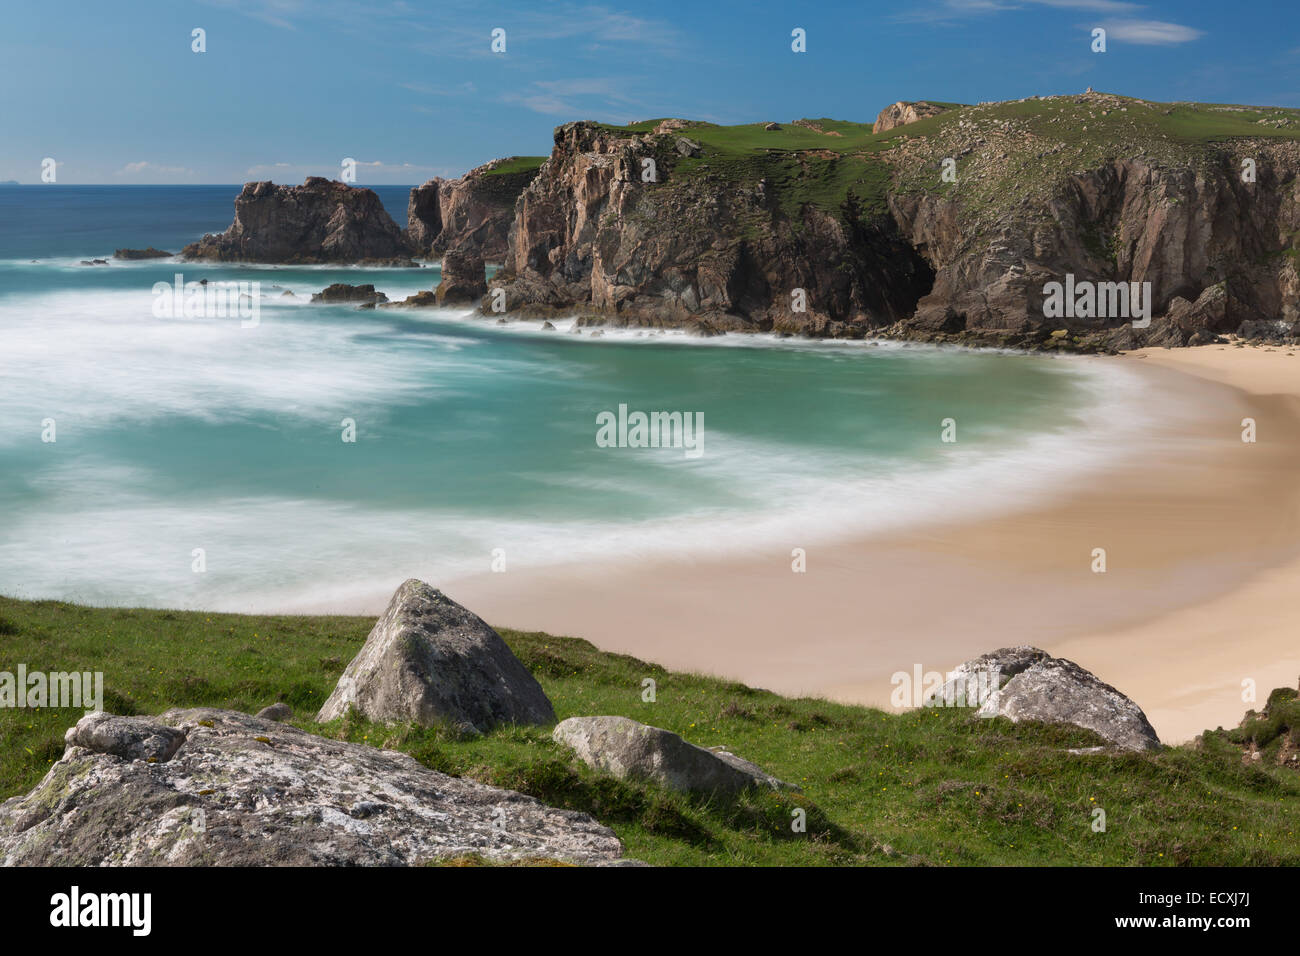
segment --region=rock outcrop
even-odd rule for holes
[[[459,179],[451,180],[436,177],[412,189],[408,204],[407,234],[410,244],[421,254],[434,258],[453,252],[499,263],[507,256],[508,238],[518,197],[537,175],[540,162],[524,157],[510,157],[493,161],[472,170]]]
[[[375,192],[318,177],[309,177],[302,186],[283,186],[268,182],[246,183],[235,201],[235,220],[223,234],[206,235],[199,242],[186,246],[180,254],[188,259],[285,263],[352,263],[363,262],[407,264],[410,251],[399,227],[392,221]]]
[[[1051,98],[1033,113],[1015,113],[1005,104],[984,104],[955,112],[927,137],[904,138],[886,156],[896,175],[889,196],[890,209],[902,232],[935,270],[935,283],[911,316],[889,331],[902,337],[1030,347],[1063,345],[1088,350],[1201,344],[1268,319],[1282,338],[1300,333],[1300,281],[1296,269],[1295,244],[1300,225],[1300,141],[1255,137],[1200,142],[1175,140],[1164,131],[1161,105],[1102,94]],[[1132,314],[1048,316],[1046,287],[1068,278],[1077,288],[1123,286],[1124,293],[1150,282],[1149,316]],[[945,185],[937,171],[951,161],[952,180]]]
[[[316,717],[320,723],[343,717],[350,706],[369,719],[381,722],[414,722],[421,725],[450,724],[471,732],[484,732],[500,724],[545,724],[555,722],[555,713],[542,688],[495,631],[474,614],[425,583],[412,578],[397,589],[389,605]]]
[[[689,743],[675,733],[619,716],[568,717],[553,730],[553,739],[570,748],[587,765],[625,779],[652,780],[672,789],[689,792],[732,794],[748,789],[795,789],[750,762],[720,748],[705,749]]]
[[[476,304],[487,291],[485,263],[481,255],[471,251],[458,250],[446,252],[441,263],[441,279],[436,291],[437,305]]]
[[[847,335],[866,324],[885,325],[911,314],[918,298],[931,288],[932,274],[923,259],[899,236],[892,220],[854,207],[832,212],[811,203],[792,210],[764,178],[739,178],[688,157],[699,146],[674,130],[633,135],[594,123],[580,122],[557,127],[553,155],[518,201],[506,264],[489,285],[504,288],[507,311],[543,316],[575,310],[609,324],[711,326],[719,330],[782,331]],[[799,161],[822,163],[810,155]]]
[[[311,298],[311,302],[334,303],[385,303],[389,300],[385,294],[376,290],[373,284],[352,285],[341,283],[335,283],[327,287],[319,293],[314,293]]]
[[[1294,110],[1158,103],[1092,92],[967,106],[901,101],[883,110],[873,126],[827,120],[759,124],[738,137],[718,135],[705,124],[671,120],[620,127],[584,121],[557,127],[550,159],[495,160],[453,181],[434,179],[411,191],[406,231],[399,233],[372,193],[313,178],[304,186],[245,185],[231,229],[185,248],[190,257],[292,262],[389,260],[409,252],[451,258],[447,271],[477,276],[479,261],[502,263],[490,285],[504,290],[506,313],[544,318],[575,314],[583,325],[679,326],[712,331],[762,331],[856,338],[868,335],[978,345],[1090,352],[1211,342],[1225,334],[1292,342],[1300,336],[1300,113]],[[1056,284],[1090,288],[1091,305],[1059,311],[1047,291]],[[475,299],[479,280],[450,282],[434,301]]]
[[[87,716],[68,732],[68,749],[31,793],[0,803],[0,866],[223,866],[416,865],[443,858],[473,854],[497,861],[542,858],[589,864],[619,863],[623,847],[614,833],[583,813],[550,808],[531,797],[434,772],[402,753],[318,737],[291,726],[231,711],[200,709],[170,711],[157,718],[126,718],[103,714]]]
[[[113,258],[124,260],[144,260],[162,258],[169,258],[174,254],[151,246],[145,249],[119,249],[114,252]]]
[[[1137,751],[1159,748],[1158,736],[1138,704],[1072,661],[1053,657],[1037,647],[1020,646],[1000,649],[961,664],[950,675],[947,684],[932,697],[931,704],[949,703],[965,689],[967,702],[978,704],[978,717],[1002,716],[1014,721],[1027,720],[1074,725],[1093,731],[1119,749]],[[986,699],[971,701],[971,687],[989,688]]]
[[[911,102],[899,101],[881,111],[872,127],[872,133],[880,133],[936,115],[944,111],[943,107],[924,101]]]
[[[505,290],[507,311],[542,317],[576,313],[584,324],[708,327],[723,331],[770,331],[850,337],[874,334],[907,339],[1087,352],[1155,345],[1195,345],[1229,333],[1287,341],[1300,336],[1300,116],[1291,111],[1181,105],[1217,124],[1227,112],[1262,114],[1256,122],[1237,121],[1233,137],[1173,135],[1167,119],[1174,106],[1092,93],[950,108],[928,103],[897,104],[883,112],[876,130],[931,117],[920,135],[901,129],[880,144],[845,124],[801,120],[792,127],[826,135],[827,148],[810,148],[789,130],[770,130],[771,148],[720,147],[682,136],[686,122],[619,128],[589,122],[557,127],[552,157],[518,200],[505,266],[490,284]],[[1057,313],[1048,304],[1051,283],[1090,284],[1112,307]],[[829,144],[846,130],[862,144]],[[1116,308],[1132,289],[1146,300]]]

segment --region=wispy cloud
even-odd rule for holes
[[[1143,5],[1119,0],[1027,0],[1037,6],[1044,6],[1077,11],[1118,14],[1123,13],[1133,13],[1143,9]]]
[[[1178,24],[1160,21],[1128,19],[1108,22],[1103,21],[1102,25],[1107,31],[1107,38],[1140,45],[1176,45],[1193,41],[1204,35],[1203,31]]]
[[[618,44],[633,44],[672,56],[682,44],[683,36],[679,28],[668,20],[636,15],[596,3],[550,2],[527,8],[485,13],[481,0],[441,0],[436,17],[403,1],[359,4],[350,0],[202,0],[206,5],[230,11],[282,29],[294,30],[307,18],[358,34],[364,32],[383,37],[400,36],[418,51],[453,57],[491,56],[491,30],[499,26],[507,31],[507,54],[514,42],[571,42],[587,52]]]
[[[148,161],[130,162],[114,173],[118,176],[132,176],[149,175],[178,176],[193,175],[193,170],[186,167],[156,164]]]
[[[305,14],[314,13],[306,0],[203,0],[207,5],[235,12],[282,29],[292,30],[296,28],[292,21]]]
[[[1121,19],[1099,21],[1096,25],[1104,27],[1109,38],[1138,45],[1174,45],[1192,41],[1204,35],[1202,31],[1175,23],[1140,19],[1132,16],[1146,9],[1146,5],[1120,0],[939,0],[934,4],[918,7],[895,16],[894,20],[944,25],[975,17],[995,15],[1012,11],[1029,11],[1040,8],[1108,15],[1128,15]]]
[[[535,81],[523,90],[508,92],[501,97],[502,102],[518,104],[543,115],[574,118],[580,115],[594,115],[593,112],[608,113],[615,110],[625,113],[641,102],[627,93],[628,81],[609,78],[571,78],[569,79]]]
[[[406,184],[427,179],[433,176],[455,176],[457,171],[449,167],[405,163],[386,163],[382,161],[358,161],[356,162],[357,174],[357,185],[362,186],[389,183]],[[341,163],[300,163],[279,162],[251,166],[245,172],[249,180],[270,180],[280,183],[298,183],[313,175],[336,180],[340,179],[342,172]]]

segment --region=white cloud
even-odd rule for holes
[[[1103,23],[1108,38],[1139,45],[1175,45],[1193,41],[1204,35],[1203,31],[1178,24],[1160,21],[1130,19]]]
[[[185,167],[161,165],[146,161],[130,162],[113,174],[119,176],[155,175],[166,176],[188,176],[193,175],[193,170]]]
[[[1124,0],[939,0],[932,5],[920,7],[895,16],[895,20],[943,24],[974,17],[1040,8],[1089,13],[1117,15],[1136,14],[1146,9],[1145,5]],[[1197,30],[1172,23],[1134,19],[1116,20],[1114,31],[1107,23],[1108,34],[1116,38],[1139,44],[1176,44],[1195,39],[1204,34]]]
[[[406,163],[388,163],[381,161],[364,161],[356,160],[358,186],[393,184],[404,185],[423,181],[434,176],[452,177],[460,173],[449,167]],[[318,176],[338,181],[342,173],[341,164],[276,162],[251,166],[244,172],[248,181],[270,180],[283,184],[299,184],[310,176]]]
[[[625,111],[636,106],[638,102],[624,91],[629,81],[610,78],[570,78],[572,79],[534,81],[526,90],[509,92],[501,97],[503,102],[518,104],[543,115],[565,117],[572,120],[583,114],[591,115],[593,110],[607,113],[612,110]]]
[[[1079,11],[1106,13],[1131,13],[1143,9],[1143,5],[1119,0],[1028,0],[1038,5]]]

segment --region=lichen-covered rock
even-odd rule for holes
[[[481,732],[499,724],[545,724],[555,721],[554,711],[542,688],[495,631],[474,614],[422,581],[410,579],[397,589],[389,605],[316,717],[320,723],[342,717],[350,706],[369,719],[384,722],[446,723]]]
[[[0,864],[56,866],[145,865],[412,865],[473,853],[492,860],[543,858],[595,864],[618,862],[623,850],[617,836],[584,813],[549,808],[531,797],[434,772],[401,753],[319,737],[293,727],[235,712],[202,708],[170,711],[157,718],[133,718],[137,725],[153,724],[155,737],[178,733],[185,742],[165,763],[126,759],[72,743],[32,793],[0,803]],[[127,719],[102,714],[95,727]],[[74,729],[68,735],[78,741],[90,733]]]
[[[235,201],[235,220],[224,233],[204,236],[199,242],[186,246],[180,255],[190,259],[287,263],[363,262],[370,261],[405,263],[410,251],[402,232],[388,215],[375,191],[311,176],[302,186],[285,186],[267,182],[246,183]]]
[[[1025,645],[1000,649],[961,664],[949,676],[949,681],[930,699],[930,704],[951,703],[964,688],[969,704],[971,686],[988,689],[987,696],[976,702],[978,717],[1002,716],[1014,721],[1027,720],[1075,725],[1093,731],[1120,749],[1139,751],[1159,748],[1159,738],[1141,708],[1135,702],[1072,661],[1053,657],[1041,649]]]
[[[959,706],[978,707],[983,705],[989,696],[1013,677],[1038,662],[1051,658],[1046,651],[1026,645],[998,649],[965,662],[947,674],[945,684],[927,699],[927,705]]]
[[[655,781],[679,791],[733,794],[749,788],[794,789],[754,764],[720,748],[705,749],[689,743],[677,734],[619,716],[568,717],[553,730],[553,739],[573,750],[584,763],[622,778]]]
[[[99,753],[109,754],[127,760],[143,760],[149,762],[168,761],[185,740],[185,733],[170,727],[162,726],[150,718],[117,716],[97,711],[85,717],[65,733],[65,743]]]

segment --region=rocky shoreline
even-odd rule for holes
[[[455,180],[434,179],[411,190],[405,229],[393,222],[372,191],[314,178],[297,187],[247,183],[230,229],[184,248],[185,259],[413,264],[412,257],[443,257],[445,289],[411,298],[405,305],[475,304],[492,318],[577,316],[582,325],[689,328],[702,334],[751,331],[833,338],[871,337],[1051,351],[1110,352],[1152,345],[1174,347],[1219,341],[1222,335],[1291,343],[1300,333],[1300,140],[1300,119],[1284,115],[1244,137],[1174,138],[1165,118],[1182,110],[1200,122],[1229,107],[1159,104],[1089,91],[1084,94],[969,106],[899,102],[883,110],[873,127],[806,120],[759,125],[773,147],[727,152],[734,129],[675,119],[624,127],[577,121],[557,128],[549,158],[494,160]],[[1087,290],[1085,297],[1054,311],[1047,293],[1054,283]],[[502,265],[489,283],[483,270],[489,261]]]

